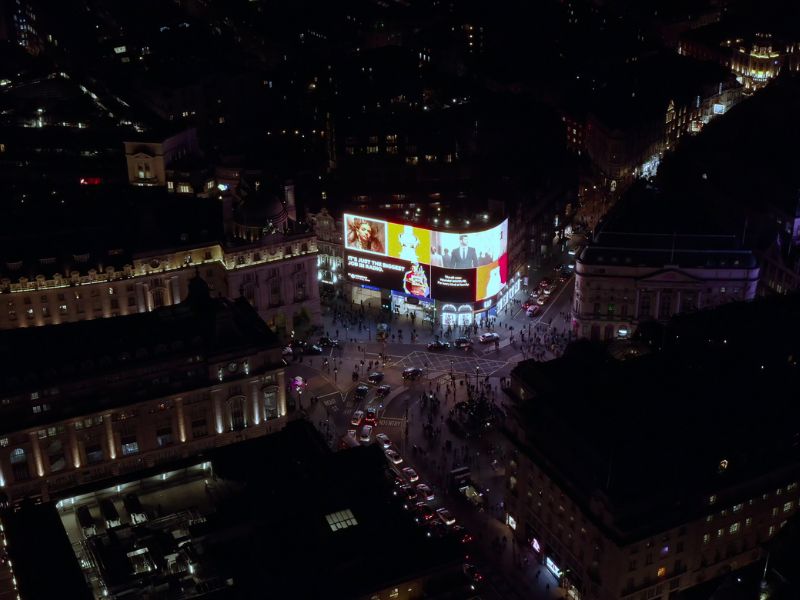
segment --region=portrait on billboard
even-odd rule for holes
[[[430,291],[429,278],[424,265],[417,263],[413,263],[405,273],[403,279],[403,292],[417,297],[426,298],[430,297]]]
[[[387,222],[350,215],[345,215],[345,235],[346,247],[350,249],[371,252],[381,254],[386,254]]]
[[[507,252],[507,220],[497,226],[485,231],[458,233],[430,231],[430,265],[456,269],[473,269],[496,262]]]
[[[388,255],[412,263],[417,262],[425,264],[430,264],[430,230],[419,228],[409,225],[396,224],[390,222],[388,225]]]

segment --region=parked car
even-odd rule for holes
[[[417,491],[424,500],[429,501],[434,501],[435,497],[434,493],[429,486],[423,483],[419,483],[416,487]]]
[[[323,353],[323,348],[316,344],[309,344],[305,346],[303,352],[307,355],[319,355]]]
[[[476,583],[482,581],[483,577],[478,571],[476,565],[468,564],[464,564],[463,569],[464,574]]]
[[[402,473],[411,484],[419,480],[419,476],[413,468],[409,467],[402,468]]]
[[[383,381],[384,377],[384,373],[376,371],[369,374],[368,379],[369,382],[374,384],[378,384]]]
[[[421,523],[432,520],[435,516],[435,512],[427,504],[423,503],[418,503],[415,508],[415,520],[419,523]]]
[[[415,380],[422,376],[423,372],[421,368],[417,367],[411,367],[403,370],[402,374],[403,380]]]
[[[365,413],[361,410],[356,410],[353,414],[350,422],[351,426],[355,427],[359,427],[361,424]]]
[[[402,464],[403,460],[402,456],[395,450],[391,448],[385,448],[384,451],[387,458],[389,460],[395,465]]]
[[[448,526],[454,525],[456,522],[456,520],[446,508],[442,507],[436,510],[437,515],[444,524]]]
[[[320,337],[318,344],[324,348],[339,348],[339,341],[335,339],[332,339],[328,337]]]
[[[542,295],[537,299],[537,305],[542,306],[547,303],[548,297],[549,296]]]
[[[450,344],[447,342],[439,340],[435,340],[426,345],[429,351],[441,351],[446,350],[450,348]]]
[[[363,444],[367,444],[371,442],[372,438],[372,434],[373,426],[371,425],[364,425],[361,430],[360,436],[359,437],[359,441]]]
[[[381,398],[385,398],[389,394],[391,390],[391,386],[385,384],[381,384],[383,385],[378,386],[376,390],[376,397]]]
[[[482,343],[488,343],[500,340],[499,334],[495,332],[488,332],[480,335],[478,340]]]

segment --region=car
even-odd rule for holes
[[[402,473],[411,484],[419,480],[419,476],[413,468],[409,467],[402,468]]]
[[[411,509],[416,507],[418,503],[417,501],[418,495],[416,491],[413,487],[406,485],[400,487],[397,494],[401,497],[404,502],[403,508],[407,509]]]
[[[387,384],[383,384],[378,386],[376,390],[376,397],[381,398],[385,398],[389,394],[391,390],[391,386]]]
[[[421,368],[417,367],[410,367],[403,370],[402,374],[403,380],[415,380],[422,376],[423,372]]]
[[[446,536],[448,532],[448,528],[444,524],[437,520],[432,520],[427,522],[427,527],[426,536],[430,538],[442,538]]]
[[[375,436],[377,441],[381,444],[384,449],[391,447],[392,443],[390,439],[386,433],[380,433]]]
[[[435,495],[429,486],[423,483],[419,483],[421,484],[417,484],[416,488],[421,497],[427,501],[431,501],[435,499]]]
[[[335,339],[332,339],[328,337],[320,337],[318,345],[324,348],[339,348],[339,341]]]
[[[500,337],[498,333],[494,332],[488,332],[480,335],[479,340],[482,343],[488,343],[496,341],[499,341]]]
[[[543,306],[547,302],[548,298],[547,296],[543,295],[542,295],[537,299],[537,303],[539,306]]]
[[[369,374],[368,379],[369,382],[374,384],[378,384],[383,381],[384,377],[384,373],[375,371]]]
[[[524,310],[528,310],[530,307],[535,305],[534,301],[531,299],[524,301],[520,307]]]
[[[395,465],[403,463],[403,459],[397,451],[391,448],[385,448],[384,451],[387,458]]]
[[[283,357],[291,356],[295,353],[291,346],[287,346],[283,349],[282,354]]]
[[[303,350],[304,354],[309,355],[319,355],[323,353],[323,348],[316,344],[307,344]]]
[[[442,507],[436,510],[437,515],[444,524],[448,526],[454,525],[456,522],[456,520],[446,508]]]
[[[555,292],[557,288],[557,286],[555,283],[548,286],[543,289],[543,292],[545,296],[549,296]]]
[[[483,576],[479,573],[475,565],[469,564],[464,564],[463,569],[464,574],[468,577],[474,582],[479,582],[483,580]]]
[[[449,350],[450,346],[449,342],[439,340],[435,340],[426,345],[429,351],[438,351]]]
[[[356,410],[353,414],[351,419],[350,424],[355,427],[359,427],[361,424],[365,413],[361,410]]]
[[[458,541],[463,544],[468,544],[474,541],[474,539],[472,535],[466,531],[464,527],[460,525],[453,525],[451,530]]]
[[[541,308],[538,304],[534,304],[529,307],[528,307],[526,311],[526,315],[531,318],[536,316],[541,310]]]
[[[355,389],[354,394],[357,400],[363,400],[368,394],[370,389],[368,385],[363,384],[359,384]]]
[[[359,437],[359,441],[363,444],[369,444],[372,440],[372,435],[373,425],[364,425],[361,430],[361,432]]]
[[[466,337],[460,337],[453,341],[454,347],[460,349],[471,349],[473,345],[471,340]]]
[[[552,284],[552,280],[548,278],[542,278],[544,279],[540,280],[537,287],[541,289],[542,289]]]
[[[567,252],[569,256],[575,256],[577,253],[578,249],[577,247],[571,246],[568,250]]]
[[[377,425],[377,409],[368,407],[366,410],[366,413],[364,417],[364,423],[373,426]]]
[[[433,520],[436,513],[427,505],[423,503],[417,503],[414,510],[415,514],[415,519],[418,523],[422,523]]]
[[[557,272],[561,271],[565,266],[563,263],[559,263],[559,264],[555,266],[554,270]]]

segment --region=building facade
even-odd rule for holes
[[[800,457],[792,445],[793,430],[780,424],[787,416],[779,410],[761,425],[743,424],[741,414],[727,413],[726,406],[747,401],[760,388],[764,390],[759,402],[776,404],[758,409],[766,413],[786,400],[771,400],[796,379],[791,369],[779,369],[768,383],[743,384],[740,376],[721,382],[732,369],[748,378],[769,350],[751,337],[709,345],[707,337],[723,332],[720,318],[728,325],[736,319],[710,316],[696,342],[675,341],[666,358],[655,354],[618,361],[580,345],[570,357],[546,363],[522,362],[511,372],[505,431],[512,446],[506,474],[506,522],[517,542],[533,551],[573,600],[667,600],[677,598],[679,592],[757,561],[765,555],[764,545],[800,511]],[[765,320],[747,306],[734,315],[750,319],[763,342],[781,312],[779,308]],[[588,388],[564,385],[565,376],[592,382]]]
[[[6,275],[0,282],[3,292],[3,308],[0,312],[0,329],[49,325],[141,313],[178,303],[186,297],[190,280],[198,271],[208,283],[214,294],[226,297],[245,296],[274,331],[290,331],[301,315],[316,324],[321,317],[316,275],[316,238],[311,234],[265,236],[252,242],[231,245],[216,242],[180,249],[122,255],[111,249],[105,259],[114,266],[100,267],[95,256],[87,254],[73,256],[72,270],[54,273],[55,259],[40,259],[36,267],[40,274],[31,278],[22,276],[15,280]],[[22,261],[6,264],[6,273],[24,272]]]
[[[664,322],[676,314],[710,308],[729,302],[750,300],[755,297],[759,278],[759,266],[750,250],[738,249],[735,238],[722,236],[689,236],[658,234],[627,234],[599,233],[593,242],[577,256],[575,270],[575,288],[572,307],[572,326],[574,334],[582,338],[611,340],[630,336],[641,323],[654,320]]]
[[[210,448],[277,431],[287,422],[286,388],[280,342],[245,300],[211,299],[206,285],[197,277],[190,284],[192,291],[184,302],[140,315],[2,332],[4,361],[12,367],[0,381],[2,428],[0,435],[0,483],[10,500],[31,496],[47,498],[70,488],[184,458]]]

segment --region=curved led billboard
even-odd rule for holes
[[[508,273],[507,256],[508,220],[486,230],[465,232],[444,232],[357,215],[344,214],[345,268],[347,278],[352,282],[399,291],[419,297],[454,302],[466,302],[479,301],[497,294],[506,282]]]

